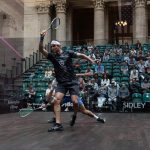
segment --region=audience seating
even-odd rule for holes
[[[44,73],[47,67],[52,68],[53,66],[51,62],[44,59],[44,60],[37,64],[32,67],[33,71],[34,69],[35,77],[31,78],[30,77],[31,71],[24,73],[23,80],[23,90],[24,92],[26,88],[27,90],[28,85],[32,83],[35,88],[36,86],[37,91],[36,98],[36,103],[41,103],[45,93],[46,89],[48,85],[48,81],[50,81],[54,78],[52,78],[48,80],[44,79]],[[112,54],[108,60],[102,60],[102,66],[103,64],[106,71],[111,77],[112,79],[113,77],[118,84],[125,83],[129,88],[130,82],[130,77],[129,79],[130,73],[130,71],[129,70],[127,74],[122,74],[121,69],[122,56],[118,61],[117,58]],[[134,93],[131,95],[132,101],[133,103],[144,102],[150,102],[150,93]],[[96,47],[102,55],[103,55],[106,49],[112,49],[113,47],[113,45],[112,45],[106,44],[108,45],[97,45]],[[76,52],[84,46],[64,46],[62,49],[65,51],[72,50]],[[86,62],[82,62],[80,68],[81,69],[80,73],[85,73],[86,70],[89,65],[90,64]],[[148,43],[146,43],[142,46],[144,54],[147,54],[149,51],[150,53],[150,44]],[[130,49],[132,48],[136,48],[136,46],[137,45],[133,44],[131,46],[130,44]],[[94,66],[91,66],[91,68],[94,72]],[[75,73],[79,73],[79,70],[75,70]],[[102,75],[99,75],[100,78],[102,78]]]

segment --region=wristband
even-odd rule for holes
[[[40,42],[43,42],[44,38],[44,36],[41,36],[40,38]]]

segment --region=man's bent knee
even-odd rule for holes
[[[54,105],[60,105],[61,101],[61,99],[54,98]]]

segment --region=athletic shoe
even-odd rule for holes
[[[48,129],[48,133],[49,132],[62,131],[64,130],[62,125],[60,124],[55,124],[54,126]]]
[[[46,108],[42,108],[42,111],[47,111],[47,109]]]
[[[72,120],[70,122],[70,126],[74,126],[76,119],[76,115],[72,115]]]
[[[51,120],[48,120],[48,123],[56,123],[56,118],[53,117]]]
[[[99,122],[105,123],[106,121],[106,119],[104,118],[99,117],[97,120]]]
[[[40,109],[44,110],[43,109],[47,107],[45,106],[47,105],[43,104],[38,108]]]

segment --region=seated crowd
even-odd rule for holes
[[[106,48],[103,52],[98,46],[83,46],[77,49],[76,52],[84,53],[96,61],[94,65],[89,64],[87,61],[83,60],[78,61],[74,60],[75,74],[82,74],[82,76],[79,75],[79,81],[82,86],[80,95],[82,95],[83,99],[88,99],[90,94],[90,101],[98,101],[98,97],[104,97],[107,102],[107,104],[111,104],[112,108],[110,109],[113,110],[120,109],[123,101],[132,101],[132,94],[137,93],[143,94],[146,93],[150,93],[150,50],[145,53],[142,46],[139,41],[135,44],[135,48],[131,47],[131,49],[127,43],[127,42],[122,46],[114,46],[110,48]],[[49,67],[45,72],[45,79],[51,78],[52,73]],[[86,102],[90,105],[90,102]],[[83,85],[84,82],[84,87]]]
[[[110,49],[105,49],[102,53],[101,50],[97,47],[84,47],[78,50],[79,52],[84,53],[88,55],[92,58],[95,59],[96,63],[95,65],[91,65],[84,61],[78,62],[77,70],[76,71],[77,73],[81,73],[85,75],[81,77],[84,81],[86,85],[91,85],[94,90],[94,92],[99,98],[102,94],[106,99],[108,103],[112,103],[116,102],[119,107],[123,100],[124,101],[132,101],[132,94],[137,93],[143,94],[146,93],[150,93],[150,50],[146,53],[143,52],[142,47],[143,46],[138,46],[134,48],[125,47],[121,46],[117,46],[119,47],[114,47]],[[111,110],[115,109],[117,108],[111,108],[113,109]],[[93,101],[95,101],[94,98]],[[116,105],[111,105],[114,106]]]

